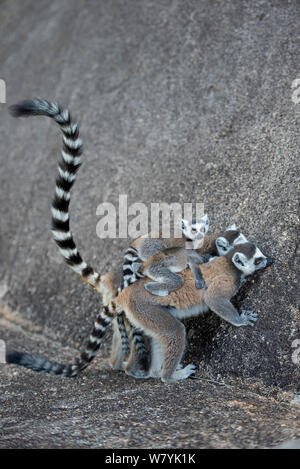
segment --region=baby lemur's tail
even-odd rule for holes
[[[128,286],[134,283],[139,279],[145,276],[134,267],[137,265],[143,265],[140,261],[138,253],[135,248],[129,247],[126,252],[124,257],[123,270],[123,280],[120,285],[118,289],[117,294],[118,295]],[[145,347],[143,336],[136,328],[133,328],[132,333],[132,339],[135,345],[138,356],[141,364],[144,370],[148,370],[148,358],[147,351]],[[126,357],[130,352],[130,347],[126,327],[124,321],[124,315],[121,313],[118,317],[118,325],[121,339],[122,349]]]
[[[107,328],[115,315],[109,311],[108,307],[104,307],[103,311],[99,314],[94,323],[94,327],[84,351],[81,353],[80,358],[75,361],[75,363],[66,365],[55,362],[33,355],[31,355],[25,352],[7,351],[6,356],[6,363],[17,364],[38,372],[51,373],[49,374],[61,375],[65,377],[74,377],[89,365],[96,355],[100,347]]]
[[[79,137],[79,132],[77,123],[72,122],[71,115],[67,109],[62,109],[58,104],[42,99],[36,99],[32,100],[26,100],[10,107],[10,112],[14,117],[29,116],[46,116],[51,118],[59,125],[63,135],[63,147],[61,152],[62,156],[58,164],[58,175],[56,181],[55,195],[52,204],[52,234],[60,252],[66,262],[75,272],[81,276],[82,280],[96,288],[99,286],[101,276],[90,266],[84,261],[78,251],[71,232],[69,224],[69,214],[70,192],[76,178],[76,174],[81,164],[82,141]]]

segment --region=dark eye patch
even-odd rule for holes
[[[257,258],[254,262],[255,265],[259,265],[263,260],[263,258],[261,257],[259,258]]]

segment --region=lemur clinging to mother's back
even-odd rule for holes
[[[145,280],[141,280],[123,291],[117,298],[106,305],[95,321],[93,330],[85,350],[74,364],[64,365],[19,352],[7,352],[7,363],[17,363],[32,369],[65,376],[75,376],[91,362],[99,348],[108,324],[124,309],[128,320],[152,338],[155,346],[151,349],[155,350],[151,366],[151,375],[159,376],[165,381],[186,378],[191,368],[182,370],[178,369],[184,343],[184,327],[176,318],[194,315],[209,307],[222,317],[235,325],[250,325],[256,318],[252,312],[244,312],[240,317],[229,301],[230,297],[238,291],[240,275],[248,275],[267,264],[267,258],[251,243],[235,246],[233,251],[222,258],[200,266],[207,288],[206,290],[196,290],[193,280],[191,284],[188,268],[183,274],[185,281],[180,290],[174,291],[167,297],[152,296],[144,287]],[[80,275],[83,280],[93,286],[99,293],[103,293],[108,287],[100,275],[96,272],[83,260],[76,247],[69,225],[69,214],[70,190],[75,180],[76,174],[81,162],[80,158],[82,143],[78,136],[78,126],[72,123],[69,113],[58,106],[45,100],[25,101],[11,109],[14,115],[45,115],[53,118],[62,128],[64,146],[58,168],[59,173],[56,183],[56,191],[52,206],[52,233],[60,251],[66,261],[74,271]],[[165,340],[172,340],[176,350],[170,350]],[[156,319],[152,318],[153,313]]]
[[[196,288],[204,288],[204,284],[201,272],[197,266],[206,260],[197,250],[201,245],[209,227],[209,220],[206,214],[201,218],[189,221],[181,219],[183,236],[179,238],[172,236],[168,238],[164,238],[161,232],[144,235],[132,242],[124,257],[123,270],[123,282],[119,289],[120,291],[136,280],[136,273],[141,273],[155,282],[145,284],[145,288],[151,293],[160,296],[167,296],[169,292],[178,289],[182,284],[182,277],[175,272],[180,272],[189,266],[191,269],[195,278]]]

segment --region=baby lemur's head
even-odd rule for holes
[[[221,236],[216,239],[216,248],[219,256],[223,256],[233,249],[233,247],[237,244],[243,243],[247,243],[247,239],[246,238],[237,228],[235,224],[234,224],[227,227],[225,232],[224,232],[223,236]]]
[[[231,251],[227,253],[226,257],[231,260],[234,265],[242,274],[245,277],[252,274],[256,271],[264,268],[272,264],[273,260],[262,253],[258,247],[254,243],[250,242],[244,242],[246,243],[236,244]]]
[[[182,219],[182,232],[185,238],[189,241],[202,240],[205,236],[209,228],[209,219],[206,213],[203,217],[198,219],[194,218],[191,221],[189,220]]]

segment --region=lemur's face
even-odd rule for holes
[[[241,243],[246,243],[247,241],[246,237],[238,230],[237,229],[235,224],[234,224],[227,227],[224,236],[218,237],[216,240],[216,248],[219,256],[223,256],[233,249],[234,246]]]
[[[256,271],[264,268],[272,264],[273,260],[264,255],[255,244],[248,242],[247,243],[239,244],[235,246],[234,251],[232,257],[232,261],[236,268],[242,272],[243,276],[247,276],[252,274]]]
[[[209,219],[206,213],[202,218],[198,219],[192,219],[192,221],[187,221],[189,220],[182,219],[182,232],[186,239],[191,241],[203,239],[207,232],[209,227]]]

